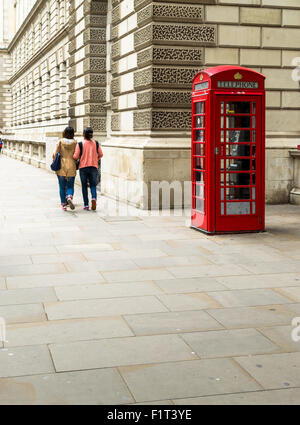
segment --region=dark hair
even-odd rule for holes
[[[91,140],[93,136],[93,129],[91,127],[87,127],[87,129],[86,127],[83,133],[84,138],[88,140]]]
[[[63,132],[63,138],[69,139],[73,139],[74,137],[74,129],[71,127],[66,127],[64,131]]]

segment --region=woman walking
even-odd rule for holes
[[[56,149],[53,155],[53,160],[59,152],[61,156],[61,166],[60,170],[56,171],[58,179],[59,185],[59,190],[61,202],[61,207],[65,212],[68,205],[72,210],[76,209],[73,203],[74,188],[74,184],[76,175],[76,163],[73,158],[77,142],[74,139],[74,129],[71,127],[66,127],[63,133],[63,137],[59,141],[56,147]]]
[[[93,128],[87,127],[84,131],[83,135],[84,137],[84,141],[77,144],[74,156],[72,157],[76,160],[80,159],[79,168],[82,187],[82,192],[84,204],[84,210],[89,210],[88,184],[89,182],[91,193],[92,199],[91,206],[92,210],[96,210],[97,194],[97,189],[96,191],[98,172],[98,166],[99,160],[103,157],[103,153],[99,143],[93,140]]]

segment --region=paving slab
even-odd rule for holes
[[[292,302],[300,302],[300,287],[294,286],[295,287],[277,288],[276,287],[276,292],[287,298]]]
[[[49,320],[53,320],[90,317],[106,316],[130,314],[149,313],[168,311],[166,307],[156,298],[153,296],[145,296],[143,297],[135,297],[104,299],[97,299],[73,301],[69,301],[53,303],[45,303],[45,310]]]
[[[155,283],[166,293],[172,294],[173,293],[183,293],[200,292],[217,291],[226,289],[225,286],[217,282],[214,278],[208,277],[200,277],[198,278],[191,278],[187,279],[183,278],[172,279],[160,280],[155,280]]]
[[[285,388],[287,389],[258,391],[212,396],[207,396],[172,400],[175,405],[276,405],[300,405],[300,388]]]
[[[17,404],[26,405],[105,405],[128,404],[134,401],[131,395],[117,370],[112,369],[101,369],[89,371],[82,371],[62,373],[57,374],[52,373],[33,376],[27,376],[24,378],[14,378],[0,379],[0,405],[13,405]]]
[[[228,328],[244,328],[268,326],[281,325],[289,324],[294,316],[293,313],[282,305],[273,305],[269,306],[261,306],[245,307],[210,309],[208,313],[225,327]]]
[[[288,352],[295,352],[300,351],[300,341],[296,342],[292,340],[292,333],[295,328],[292,324],[283,326],[263,327],[258,329],[260,332],[272,341],[281,348],[281,351]],[[297,333],[296,329],[297,337],[298,335],[300,339],[300,329]],[[299,322],[300,325],[300,319]]]
[[[13,325],[8,326],[6,332],[6,338],[5,347],[48,344],[53,343],[65,343],[75,341],[94,340],[106,338],[124,337],[133,336],[133,333],[124,320],[120,317],[109,317],[107,316],[102,318],[73,320],[49,321],[36,323]]]
[[[286,273],[291,273],[295,272],[295,273],[299,272],[299,262],[295,261],[289,260],[283,258],[277,261],[273,261],[265,262],[256,262],[252,264],[245,264],[244,267],[251,272],[255,274]]]
[[[103,277],[110,282],[120,282],[125,281],[123,282],[137,281],[150,280],[165,279],[169,279],[175,277],[165,269],[161,268],[162,269],[157,269],[153,269],[141,270],[130,270],[110,272],[102,272]]]
[[[222,326],[208,314],[201,310],[197,311],[172,312],[164,313],[143,314],[129,315],[125,315],[124,318],[136,335],[144,335],[163,334],[187,332],[218,329],[222,328]]]
[[[273,343],[256,330],[254,329],[236,329],[232,330],[220,330],[205,332],[195,332],[182,334],[183,340],[187,342],[192,349],[198,354],[200,358],[233,357],[231,356],[267,353],[278,351],[279,347]]]
[[[244,391],[254,391],[262,388],[229,359],[211,359],[207,360],[199,360],[150,365],[143,365],[127,367],[120,367],[119,370],[135,399],[139,402],[161,399],[173,399],[185,397],[194,397],[204,395],[210,395],[239,392]]]
[[[59,263],[63,263],[74,262],[81,263],[86,262],[86,258],[80,253],[74,252],[73,253],[65,254],[58,254],[32,255],[31,258],[33,263],[36,264],[42,264]]]
[[[270,289],[245,289],[243,290],[232,290],[213,292],[208,292],[209,296],[214,299],[220,304],[225,307],[257,306],[262,305],[280,304],[284,304],[291,303],[289,299]]]
[[[91,341],[77,342],[66,344],[53,344],[49,346],[55,367],[57,372],[100,368],[130,365],[138,365],[162,362],[172,362],[180,360],[193,360],[197,357],[178,335],[156,335],[154,336],[142,336],[125,338],[105,339],[98,341]]]
[[[241,276],[223,277],[217,277],[216,280],[225,286],[229,289],[248,289],[269,288],[273,288],[291,286],[300,286],[300,273],[283,273],[281,274],[275,274],[257,275],[243,276],[241,273]]]
[[[55,273],[63,273],[67,271],[63,263],[58,263],[56,264],[50,264],[36,265],[38,264],[12,265],[0,266],[0,274],[3,276],[10,276],[33,275],[37,275]]]
[[[81,244],[69,244],[59,245],[56,247],[58,252],[61,253],[81,252],[90,251],[113,251],[113,247],[109,244],[105,243],[93,243],[85,244],[87,243],[83,243]]]
[[[161,294],[164,292],[151,281],[142,281],[144,282],[120,283],[114,283],[94,285],[63,287],[56,287],[55,291],[59,300],[64,301],[69,300],[73,300],[103,298],[126,297],[131,297]]]
[[[4,277],[0,277],[0,290],[5,289],[6,289],[5,277],[4,279]]]
[[[192,310],[203,309],[223,307],[219,303],[205,293],[192,293],[190,294],[175,294],[157,295],[157,298],[171,311],[179,311]]]
[[[4,348],[0,349],[0,378],[6,377],[21,376],[54,372],[54,369],[49,350],[48,350],[47,346],[42,345],[38,346],[18,347],[8,348],[10,349]]]
[[[53,274],[33,276],[26,276],[10,277],[6,278],[7,284],[8,289],[29,288],[47,287],[72,285],[93,284],[104,282],[104,280],[100,273],[96,272],[67,273],[62,274]]]
[[[85,263],[70,262],[66,262],[65,265],[69,272],[80,272],[85,271],[89,272],[100,271],[98,272],[106,271],[134,270],[134,269],[138,270],[139,266],[132,260],[128,259],[119,259],[118,261],[112,260],[106,260],[104,255],[102,259],[103,260],[85,262]]]
[[[32,264],[32,262],[29,255],[16,255],[12,256],[4,255],[0,255],[0,274],[3,266],[10,265],[25,265]]]
[[[177,278],[189,278],[207,276],[225,276],[246,275],[251,273],[242,266],[234,265],[221,265],[223,266],[215,265],[203,265],[201,266],[196,266],[174,267],[167,267],[167,270],[171,273]]]
[[[279,354],[259,355],[250,357],[236,357],[234,358],[256,381],[262,385],[264,389],[271,389],[293,387],[300,387],[300,352],[295,353],[285,353]]]
[[[6,323],[24,323],[40,321],[46,320],[46,315],[42,303],[38,303],[36,304],[28,304],[10,305],[0,306],[0,317],[4,318]]]
[[[0,306],[4,305],[33,304],[34,303],[52,302],[57,301],[57,298],[53,288],[29,288],[27,289],[5,290],[0,292]]]

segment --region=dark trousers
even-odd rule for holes
[[[88,184],[89,182],[91,193],[92,199],[97,199],[97,192],[96,188],[97,184],[98,169],[95,167],[83,167],[85,168],[80,168],[80,176],[82,188],[82,192],[84,204],[84,206],[89,206],[88,191]]]
[[[57,176],[58,178],[59,186],[59,190],[61,201],[62,204],[66,203],[67,196],[73,196],[74,194],[74,187],[75,177],[69,177],[61,176]]]

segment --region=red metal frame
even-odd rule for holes
[[[192,111],[192,154],[191,158],[192,174],[192,227],[210,234],[240,232],[263,231],[265,216],[264,207],[265,185],[265,106],[264,75],[243,67],[220,66],[207,69],[198,73],[193,80]],[[221,184],[221,175],[227,178],[227,183]],[[222,130],[225,142],[220,141]],[[225,125],[221,129],[221,115]],[[224,110],[222,115],[221,110],[222,101]],[[257,137],[254,143],[254,131]],[[226,128],[226,121],[230,126]],[[203,110],[201,102],[205,105]],[[220,170],[223,165],[225,170]]]

